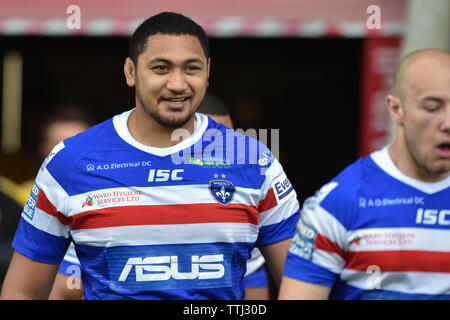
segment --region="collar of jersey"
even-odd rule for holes
[[[128,119],[130,115],[135,108],[133,109],[122,113],[113,117],[113,124],[115,129],[118,134],[124,141],[133,146],[143,151],[159,156],[166,156],[180,151],[192,145],[201,138],[205,131],[208,125],[208,118],[204,115],[200,113],[195,114],[197,121],[196,126],[194,132],[191,136],[179,143],[173,146],[165,148],[158,148],[145,145],[135,140],[129,131],[127,125]]]
[[[428,194],[432,194],[443,190],[450,187],[450,176],[440,181],[434,182],[424,182],[410,177],[402,173],[395,164],[392,160],[388,152],[388,145],[382,149],[374,152],[371,155],[372,160],[384,171],[391,176],[402,182],[415,188],[423,192]]]

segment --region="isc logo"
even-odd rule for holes
[[[147,257],[143,258],[139,257],[133,258],[129,258],[120,275],[119,280],[120,282],[126,281],[129,274],[134,265],[135,267],[136,281],[163,281],[172,278],[176,280],[210,279],[219,279],[223,277],[225,273],[224,265],[218,262],[223,262],[223,254],[218,254],[216,255],[207,255],[201,256],[195,255],[191,257],[191,272],[178,272],[178,256],[169,256]],[[152,273],[143,273],[147,271]]]
[[[419,208],[416,215],[416,224],[437,225],[435,224],[442,225],[450,225],[450,210],[425,209]]]
[[[184,178],[178,175],[185,171],[183,170],[185,169],[178,169],[174,170],[166,169],[152,169],[149,171],[148,182],[163,182],[171,180],[172,181],[180,181]]]

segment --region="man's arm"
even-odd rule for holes
[[[4,280],[0,298],[3,299],[13,300],[38,299],[42,300],[48,298],[55,279],[56,274],[58,269],[58,265],[47,264],[35,261],[30,259],[16,251],[14,251],[8,271]]]
[[[288,277],[287,276],[283,276],[280,287],[278,299],[281,300],[324,300],[328,299],[331,288],[329,287],[306,282]]]
[[[272,244],[264,246],[259,248],[261,252],[264,257],[269,270],[278,288],[280,285],[283,272],[285,260],[286,260],[287,252],[291,243],[292,238],[291,238]]]
[[[49,296],[49,300],[80,300],[83,298],[83,294],[82,281],[80,277],[74,276],[69,276],[61,273],[57,273],[54,285]]]

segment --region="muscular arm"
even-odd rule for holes
[[[49,300],[81,300],[83,297],[83,290],[81,280],[81,278],[76,276],[69,276],[59,273],[58,273],[55,280],[54,285],[51,292],[49,296]]]
[[[330,287],[314,284],[295,279],[289,277],[283,276],[279,292],[279,295],[278,299],[283,300],[327,300],[331,289]]]
[[[58,265],[47,264],[35,261],[28,258],[16,251],[14,252],[8,271],[4,280],[0,298],[12,300],[17,299],[21,300],[30,299],[48,299],[50,291],[53,285],[58,268]]]
[[[291,242],[292,238],[291,238],[269,245],[259,248],[261,252],[264,257],[269,270],[277,286],[281,286],[280,285],[287,253]]]

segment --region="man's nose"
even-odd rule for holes
[[[186,80],[186,76],[182,70],[174,70],[169,76],[166,86],[168,90],[176,92],[182,92],[188,88],[188,85]]]
[[[448,102],[445,109],[444,118],[441,124],[441,130],[450,133],[450,102]]]

